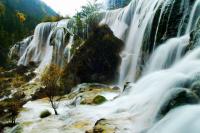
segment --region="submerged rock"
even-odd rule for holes
[[[92,83],[96,82],[101,83],[109,83],[115,80],[115,79],[118,74],[118,67],[121,62],[121,58],[119,54],[123,47],[123,42],[119,39],[114,36],[112,31],[110,30],[108,26],[104,25],[103,26],[97,27],[90,36],[88,40],[86,40],[84,44],[76,51],[69,64],[66,65],[63,78],[64,78],[65,84],[68,90],[66,91],[70,92],[70,89],[76,85],[81,83],[85,83],[89,82]]]

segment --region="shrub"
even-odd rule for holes
[[[40,118],[45,118],[51,115],[51,114],[48,110],[46,110],[42,112],[41,111]]]
[[[16,88],[17,88],[21,86],[26,83],[25,79],[21,76],[20,75],[16,75],[15,78],[13,78],[11,85]]]

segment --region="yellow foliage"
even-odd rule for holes
[[[0,15],[3,15],[5,13],[5,9],[6,9],[4,5],[4,3],[3,5],[0,1]]]
[[[20,22],[20,23],[24,23],[26,20],[25,14],[21,13],[22,12],[17,12],[16,15],[18,18]]]
[[[12,79],[12,83],[11,83],[13,87],[17,88],[21,86],[27,82],[25,80],[22,76],[16,75],[16,77]]]
[[[47,92],[46,91],[47,96],[54,96],[59,94],[57,93],[61,93],[63,90],[63,83],[61,82],[61,78],[60,78],[63,74],[63,70],[58,66],[54,64],[52,64],[46,68],[41,77],[41,81],[42,85],[46,86],[47,90],[46,88]]]
[[[43,20],[43,22],[55,22],[59,21],[63,19],[69,19],[71,17],[65,16],[67,17],[57,16],[46,16]]]

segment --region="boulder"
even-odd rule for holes
[[[121,58],[119,54],[121,51],[123,47],[123,42],[119,39],[114,36],[113,33],[107,25],[103,25],[96,28],[94,30],[91,34],[88,40],[86,40],[84,44],[79,47],[79,48],[74,54],[71,60],[66,66],[64,70],[64,74],[63,78],[65,83],[65,85],[68,90],[69,93],[71,89],[71,88],[78,84],[83,83],[92,83],[96,82],[101,83],[110,83],[114,81],[118,74],[118,69],[119,65],[121,62]]]

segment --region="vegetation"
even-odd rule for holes
[[[11,82],[12,87],[17,88],[26,83],[26,82],[24,78],[24,77],[21,76],[17,74],[14,76],[16,77],[12,79],[12,84]]]
[[[0,16],[4,14],[5,12],[5,7],[3,3],[0,3]]]
[[[65,17],[58,15],[54,16],[48,16],[44,17],[42,21],[45,22],[55,22],[59,21],[63,19],[69,19],[71,17],[67,16]]]
[[[99,11],[100,9],[100,5],[95,3],[88,2],[88,4],[84,6],[83,5],[81,11],[76,13],[77,14],[73,17],[75,21],[75,22],[73,26],[75,36],[76,35],[78,35],[78,36],[83,38],[84,39],[88,38],[88,34],[93,28],[97,26],[99,21],[100,21],[100,15]]]
[[[25,14],[20,12],[17,12],[16,15],[18,18],[20,22],[20,23],[24,23],[24,22],[26,19]]]
[[[6,99],[8,100],[1,101],[0,104],[0,114],[8,117],[6,118],[9,119],[11,123],[11,124],[15,125],[16,123],[16,119],[20,109],[22,106],[21,102],[19,100],[15,99]],[[6,114],[8,115],[5,115]]]
[[[40,118],[45,118],[51,115],[51,114],[48,110],[46,110],[42,112],[41,111]]]
[[[61,95],[59,94],[63,93],[64,89],[63,85],[61,81],[61,78],[59,78],[63,75],[63,71],[59,68],[59,66],[52,64],[50,66],[46,68],[46,69],[42,75],[41,77],[41,81],[44,86],[46,86],[45,92],[47,96],[49,99],[49,101],[56,115],[58,115],[57,111],[58,103],[56,96]]]

